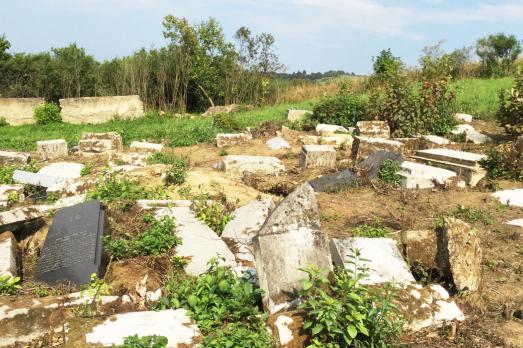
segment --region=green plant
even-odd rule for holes
[[[86,163],[82,169],[81,168],[80,174],[81,176],[85,176],[91,174],[93,169],[93,165],[90,163]]]
[[[19,278],[21,277],[13,277],[9,275],[3,275],[1,276],[0,277],[0,295],[14,295],[21,287],[19,284],[21,279]]]
[[[19,194],[16,192],[10,192],[8,195],[8,203],[11,205],[15,205],[13,204],[19,203],[20,199]]]
[[[367,106],[367,99],[363,96],[343,91],[333,96],[327,97],[322,100],[314,106],[311,120],[320,123],[334,124],[347,127],[353,127],[366,114]]]
[[[218,129],[225,131],[237,131],[241,130],[241,128],[239,123],[234,113],[221,113],[223,114],[218,114],[213,117],[213,125]]]
[[[163,348],[167,347],[168,341],[167,337],[155,335],[139,337],[138,335],[131,336],[125,337],[123,345],[119,346],[119,348]]]
[[[473,207],[466,207],[462,205],[458,205],[452,213],[452,216],[470,223],[474,224],[478,222],[481,222],[486,225],[491,225],[493,222],[493,218],[488,212],[472,208]]]
[[[510,90],[502,90],[500,93],[500,106],[496,116],[498,120],[510,133],[523,134],[523,69],[520,69],[517,75],[514,87]]]
[[[391,232],[389,228],[382,225],[381,221],[379,219],[375,219],[371,224],[362,224],[357,226],[353,231],[353,235],[356,237],[379,238],[382,237],[387,237]]]
[[[307,316],[303,327],[310,337],[310,347],[338,348],[345,347],[388,347],[397,340],[401,332],[402,322],[399,311],[391,301],[394,296],[391,286],[380,289],[370,289],[360,285],[359,281],[366,277],[366,269],[360,266],[361,256],[359,250],[352,250],[347,261],[349,267],[335,270],[332,283],[324,276],[324,272],[315,267],[311,267],[301,270],[307,273],[308,279],[303,280],[301,293],[303,301],[299,308],[306,310]]]
[[[203,221],[214,231],[220,236],[228,222],[233,218],[231,213],[234,207],[227,203],[223,204],[213,200],[207,194],[201,193],[194,199],[193,206],[193,210],[195,211],[197,218]]]
[[[225,149],[221,149],[219,153],[219,156],[227,156],[228,154],[227,150]]]
[[[397,162],[393,160],[387,159],[382,164],[379,169],[378,174],[378,179],[388,184],[398,187],[401,183],[401,177],[399,174],[400,166]]]
[[[167,170],[165,180],[167,185],[180,185],[184,183],[188,175],[189,163],[187,158],[183,157],[174,161],[171,165]]]
[[[147,158],[147,163],[150,164],[160,164],[173,165],[181,162],[190,163],[188,158],[189,157],[176,155],[172,153],[157,152]]]
[[[92,273],[90,277],[90,282],[81,287],[80,296],[81,298],[85,299],[84,303],[75,309],[75,315],[82,317],[88,317],[97,316],[99,307],[102,303],[102,296],[111,294],[110,293],[111,286],[102,279],[98,278],[97,273]]]
[[[52,103],[46,103],[34,109],[34,117],[36,120],[37,124],[42,125],[63,122],[60,114],[60,110],[58,106]]]
[[[9,125],[5,117],[0,117],[0,127],[4,126],[8,126]]]
[[[487,157],[479,162],[481,166],[487,170],[487,176],[489,179],[510,178],[521,181],[523,181],[523,159],[520,155],[519,152],[514,143],[505,143],[494,148],[490,148],[487,152]]]

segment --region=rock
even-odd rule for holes
[[[300,154],[300,166],[304,168],[317,167],[326,167],[333,168],[336,164],[336,150],[332,146],[328,145],[303,145],[302,150]]]
[[[24,186],[19,184],[14,184],[12,185],[0,185],[0,208],[8,209],[11,205],[11,200],[15,199],[19,202],[24,200],[25,196],[24,195]]]
[[[204,223],[196,218],[195,213],[188,207],[180,207],[166,208],[160,209],[157,213],[158,218],[165,215],[173,217],[176,222],[176,233],[181,239],[181,244],[176,247],[176,254],[182,257],[190,258],[185,268],[186,273],[197,276],[205,272],[208,268],[207,264],[213,258],[219,256],[225,259],[219,262],[225,266],[236,267],[235,257],[221,238]]]
[[[248,262],[254,262],[254,258],[252,248],[252,240],[258,232],[269,215],[270,211],[274,208],[274,203],[269,199],[265,200],[256,200],[235,210],[232,220],[226,225],[221,236],[223,240],[228,240],[236,245],[235,255],[238,260]]]
[[[358,169],[362,176],[372,179],[377,179],[380,168],[386,160],[391,160],[396,162],[400,164],[404,161],[403,157],[400,153],[381,150],[375,152],[370,155],[358,165]]]
[[[303,328],[303,324],[306,317],[306,313],[298,310],[299,311],[290,311],[276,314],[269,316],[267,323],[271,331],[276,343],[276,347],[283,348],[287,348],[306,347],[309,340],[309,338]]]
[[[63,158],[68,156],[68,148],[66,140],[62,139],[54,139],[56,140],[37,141],[37,155],[40,159],[44,161],[58,159]]]
[[[220,169],[226,172],[226,173],[238,176],[242,176],[244,172],[246,172],[263,175],[278,175],[285,172],[285,167],[282,161],[275,157],[257,156],[233,155],[227,155],[229,156],[224,156],[220,165]]]
[[[404,145],[404,144],[400,142],[392,140],[381,138],[371,138],[356,136],[352,146],[352,154],[353,158],[358,159],[362,159],[367,157],[373,153],[377,151],[383,151],[400,153],[401,155]]]
[[[447,139],[443,137],[434,135],[423,135],[422,138],[424,140],[431,145],[446,145],[451,144],[450,140]]]
[[[264,306],[271,314],[290,307],[296,298],[301,287],[300,281],[306,278],[306,274],[297,270],[313,265],[327,271],[332,270],[328,241],[328,236],[320,230],[320,224],[316,199],[313,189],[309,184],[303,184],[285,198],[273,211],[253,241],[254,245],[255,257],[260,286],[264,290],[263,299]]]
[[[130,146],[129,150],[132,152],[149,154],[153,154],[162,151],[164,146],[161,144],[151,143],[147,142],[143,142],[133,141]]]
[[[492,196],[493,196],[499,200],[502,204],[519,207],[523,207],[523,189],[512,189],[514,190],[509,190],[499,191],[492,194]]]
[[[345,133],[348,134],[349,130],[342,126],[326,124],[318,124],[315,129],[317,134],[321,136],[328,136],[341,133]]]
[[[143,167],[147,166],[147,161],[150,156],[150,154],[144,153],[133,152],[130,152],[126,153],[121,153],[116,155],[117,162],[118,161],[127,165],[139,167]]]
[[[433,230],[411,230],[407,231],[402,231],[401,239],[403,247],[404,253],[406,256],[408,263],[413,267],[421,267],[430,274],[436,272],[441,275],[443,275],[443,271],[439,269],[437,255],[438,257],[438,242],[437,233]]]
[[[85,335],[86,343],[94,345],[100,345],[106,347],[120,346],[124,343],[124,339],[129,336],[138,335],[139,337],[156,335],[168,338],[167,347],[196,347],[201,338],[199,330],[193,319],[191,319],[185,309],[179,309],[175,310],[169,309],[170,310],[155,311],[135,312],[113,315],[108,318],[100,325],[94,326],[91,331]]]
[[[354,182],[359,180],[359,177],[355,173],[348,169],[338,172],[324,175],[317,178],[309,182],[309,183],[313,188],[315,192],[335,192],[345,187],[350,186]]]
[[[383,138],[387,139],[390,138],[390,129],[388,123],[385,121],[358,121],[356,127],[356,134],[361,137],[374,138]]]
[[[300,121],[305,119],[311,116],[313,113],[312,111],[304,110],[300,110],[288,109],[287,112],[287,120],[291,122]]]
[[[292,318],[284,315],[279,315],[275,322],[275,326],[277,329],[277,335],[279,342],[280,346],[284,347],[294,339],[292,330],[288,327],[294,322]]]
[[[63,182],[58,183],[48,187],[46,191],[48,196],[50,195],[54,195],[57,197],[67,197],[76,196],[84,194],[88,191],[95,185],[98,183],[98,179],[87,179],[81,178],[77,180],[67,180]]]
[[[217,134],[216,137],[216,144],[218,148],[241,144],[248,142],[248,141],[253,138],[248,134],[244,133],[233,133],[229,134]]]
[[[18,152],[2,151],[0,151],[0,166],[21,166],[25,165],[30,162],[31,159],[30,154]]]
[[[466,124],[461,125],[457,125],[450,133],[457,136],[465,133],[465,138],[467,142],[471,142],[475,144],[484,144],[492,141],[491,138],[475,130],[473,126]]]
[[[26,185],[31,185],[43,187],[47,188],[59,183],[63,182],[67,179],[53,176],[50,176],[38,173],[26,172],[28,171],[15,170],[13,174],[13,182],[20,183]]]
[[[338,149],[342,148],[342,149],[351,147],[353,142],[353,137],[349,134],[337,134],[329,136],[313,136],[309,135],[303,136],[298,136],[298,140],[301,144],[306,145],[330,145]]]
[[[14,277],[18,275],[18,264],[19,254],[18,245],[14,235],[11,231],[7,231],[0,234],[0,277],[7,275]]]
[[[54,163],[46,166],[42,168],[37,173],[40,174],[52,177],[67,179],[75,179],[81,177],[81,171],[86,166],[80,163],[62,162],[57,162],[59,163]]]
[[[468,114],[460,113],[456,113],[455,116],[456,121],[459,122],[471,123],[473,118],[473,116]]]
[[[349,255],[354,255],[353,250],[359,249],[361,254],[360,266],[368,268],[368,276],[360,281],[364,284],[372,285],[386,283],[392,283],[400,285],[415,283],[415,280],[401,254],[398,249],[394,240],[390,238],[365,238],[355,237],[357,238],[336,239],[332,239],[330,243],[330,247],[333,263],[338,266],[347,268],[352,267],[347,261]]]
[[[120,134],[116,132],[109,132],[105,133],[84,133],[78,145],[81,153],[85,155],[94,154],[112,154],[124,151],[123,150],[123,140]]]
[[[231,105],[221,106],[213,106],[208,108],[202,115],[204,117],[209,117],[214,116],[220,114],[226,114],[238,111],[241,107],[241,105],[235,104],[229,104]],[[244,107],[249,108],[249,105]]]
[[[456,178],[456,173],[449,170],[430,166],[408,161],[403,161],[400,166],[400,170],[399,174],[401,178],[401,186],[408,189],[418,189],[433,188],[436,184],[445,186],[449,186],[453,178]]]
[[[290,149],[291,147],[287,141],[281,137],[279,136],[272,138],[267,141],[266,144],[271,150],[277,150],[286,149]]]

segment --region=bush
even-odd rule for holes
[[[9,125],[5,117],[0,117],[0,128],[1,126],[5,126]]]
[[[147,159],[147,163],[150,164],[161,164],[172,165],[180,162],[181,161],[189,162],[189,161],[188,157],[183,156],[179,156],[171,153],[157,152],[152,155]]]
[[[214,116],[213,119],[213,125],[217,128],[224,131],[237,131],[241,130],[240,124],[239,123],[236,117],[233,113],[225,113],[223,114],[219,114]]]
[[[523,134],[523,70],[520,70],[516,78],[515,86],[510,91],[506,90],[500,92],[500,107],[497,116],[500,123],[506,127],[509,132],[519,134]]]
[[[494,148],[490,148],[487,152],[487,158],[480,161],[480,165],[487,170],[487,178],[492,179],[509,178],[521,181],[523,181],[523,159],[520,155],[520,150],[517,149],[515,143],[506,143],[498,146]]]
[[[452,213],[453,217],[463,220],[469,223],[474,224],[478,222],[481,222],[486,225],[491,225],[493,221],[492,216],[488,212],[481,210],[475,209],[471,207],[466,207],[462,205],[458,205]]]
[[[366,115],[367,109],[367,101],[364,96],[354,94],[346,92],[342,92],[333,96],[327,97],[314,106],[311,119],[319,123],[333,124],[348,127],[354,127],[358,121]]]
[[[234,209],[234,205],[226,201],[222,202],[217,202],[210,199],[209,195],[203,193],[194,198],[193,209],[196,214],[197,218],[204,222],[214,231],[220,236],[228,222],[232,219],[232,212]]]
[[[166,176],[165,180],[167,185],[180,185],[184,183],[186,178],[188,175],[189,163],[187,158],[183,157],[173,161],[172,165],[168,168],[166,172]]]
[[[400,170],[400,165],[396,161],[388,159],[383,162],[379,169],[378,174],[378,179],[388,184],[398,187],[401,183],[401,177],[398,173]]]
[[[46,103],[34,109],[34,118],[36,119],[36,123],[41,125],[54,123],[63,122],[60,114],[60,110],[58,106],[52,103]]]
[[[376,219],[373,223],[369,224],[363,224],[359,225],[355,228],[353,233],[355,237],[378,238],[383,237],[387,237],[391,233],[390,229],[382,225],[380,220]]]

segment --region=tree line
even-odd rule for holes
[[[170,41],[165,47],[147,50],[143,48],[131,55],[100,62],[75,43],[63,48],[53,48],[49,51],[35,54],[19,53],[9,53],[10,43],[5,36],[0,36],[0,97],[43,97],[47,100],[56,102],[59,98],[139,94],[148,108],[183,112],[203,110],[210,106],[237,103],[260,105],[266,103],[276,91],[275,75],[283,69],[274,48],[275,37],[266,33],[255,35],[246,26],[237,30],[233,42],[227,41],[222,28],[214,18],[193,25],[186,19],[168,15],[163,19],[164,37]]]

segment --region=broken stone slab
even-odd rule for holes
[[[472,126],[467,124],[463,124],[461,125],[457,125],[450,133],[456,136],[463,134],[465,134],[465,138],[467,142],[470,142],[476,144],[483,144],[493,141],[490,137],[479,132]]]
[[[8,231],[0,233],[0,277],[7,275],[13,277],[18,276],[18,267],[19,251],[17,242],[12,232]]]
[[[356,134],[361,137],[374,138],[382,138],[386,139],[390,138],[390,127],[386,121],[358,121],[356,127]]]
[[[233,175],[242,176],[244,172],[246,172],[263,175],[278,175],[285,172],[285,167],[282,161],[275,157],[259,156],[233,155],[223,156],[222,161],[219,166],[219,169]]]
[[[116,160],[127,165],[135,166],[139,167],[143,167],[147,166],[147,161],[150,156],[150,154],[145,153],[133,152],[130,152],[126,153],[120,153],[116,155]]]
[[[248,262],[254,262],[254,258],[252,248],[252,240],[261,228],[268,216],[270,212],[274,207],[273,201],[269,199],[264,200],[257,200],[249,203],[235,210],[232,220],[226,225],[221,236],[223,240],[228,240],[236,245],[235,255],[238,260]]]
[[[379,151],[396,152],[401,154],[403,150],[404,144],[398,141],[382,138],[373,138],[358,136],[356,136],[353,143],[352,148],[352,157],[355,159],[363,159],[367,157],[373,153]]]
[[[471,186],[476,186],[478,182],[486,176],[486,170],[480,166],[480,161],[487,158],[487,156],[479,154],[454,150],[448,149],[436,148],[438,149],[419,150],[412,158],[429,165],[453,171],[458,175],[458,178],[462,178]]]
[[[330,257],[328,236],[321,229],[316,198],[314,191],[310,185],[306,183],[300,186],[279,203],[267,219],[257,236],[253,240],[256,266],[260,284],[260,288],[264,290],[263,299],[263,305],[271,314],[290,307],[297,298],[301,287],[301,280],[305,278],[306,274],[296,270],[314,265],[328,273],[332,268]]]
[[[435,135],[423,135],[422,138],[424,140],[431,145],[446,145],[451,144],[451,141],[443,137]]]
[[[85,334],[85,339],[88,344],[108,347],[119,346],[123,344],[126,337],[136,335],[140,337],[157,335],[167,337],[167,347],[172,348],[181,347],[196,347],[202,337],[196,324],[185,309],[169,310],[158,311],[131,312],[122,314],[117,314],[109,317],[101,324],[93,327],[89,333]]]
[[[330,145],[338,149],[351,148],[354,138],[349,134],[335,134],[330,136],[314,136],[310,135],[302,136],[298,136],[298,140],[300,144],[307,145]]]
[[[21,166],[25,165],[30,162],[31,159],[30,154],[26,153],[6,151],[0,151],[0,166]]]
[[[368,269],[368,276],[360,281],[364,284],[372,285],[386,283],[393,283],[399,285],[403,285],[415,283],[415,279],[411,273],[409,268],[398,249],[394,240],[390,238],[368,238],[354,237],[356,238],[336,239],[332,239],[330,243],[330,247],[333,263],[340,267],[349,268],[353,266],[347,262],[349,255],[354,256],[354,251],[359,250],[361,254],[361,266]]]
[[[247,142],[253,138],[249,135],[251,134],[243,133],[231,133],[229,134],[217,134],[216,137],[216,144],[218,148],[226,147],[229,146],[242,144]]]
[[[321,136],[328,136],[336,134],[343,133],[348,134],[349,130],[343,126],[326,124],[318,124],[315,129],[317,134]]]
[[[64,158],[68,156],[68,148],[67,143],[65,139],[57,139],[53,140],[38,141],[36,142],[37,146],[37,155],[40,159],[44,161],[57,159]]]
[[[292,122],[299,121],[303,120],[311,116],[314,112],[306,110],[301,110],[289,109],[288,108],[286,117],[288,121]]]
[[[505,222],[505,224],[518,227],[523,227],[523,218],[519,219],[517,219]]]
[[[108,132],[104,133],[84,133],[78,145],[81,153],[86,155],[93,154],[111,154],[121,152],[123,151],[123,140],[120,134],[116,132]]]
[[[76,180],[67,180],[53,185],[47,188],[46,192],[48,196],[53,195],[57,197],[66,197],[77,196],[85,193],[98,183],[98,179],[85,179],[81,178]]]
[[[277,150],[286,149],[290,149],[291,147],[287,141],[281,137],[279,136],[272,138],[267,141],[266,144],[271,150]]]
[[[157,153],[162,151],[164,147],[162,144],[158,144],[154,143],[146,142],[133,141],[130,145],[129,151],[133,152],[151,154]]]
[[[26,185],[31,185],[43,187],[48,188],[54,185],[65,181],[67,179],[53,176],[50,176],[38,173],[34,173],[20,170],[15,170],[13,174],[13,182],[20,183]]]
[[[473,116],[468,114],[462,113],[456,113],[455,116],[456,121],[459,122],[471,123],[473,119]]]
[[[313,188],[315,192],[335,192],[345,187],[349,186],[354,182],[359,180],[358,175],[348,169],[338,172],[324,175],[317,178],[309,182],[309,183]]]
[[[224,259],[219,260],[221,265],[233,267],[237,265],[233,254],[222,239],[202,221],[198,220],[195,214],[190,207],[180,206],[181,207],[164,208],[157,211],[157,217],[170,216],[176,221],[176,234],[181,240],[181,244],[176,247],[176,254],[182,257],[190,258],[185,268],[186,273],[197,276],[203,273],[207,270],[209,261],[213,258],[219,256]]]
[[[405,161],[400,164],[400,170],[399,174],[401,178],[401,186],[408,189],[420,189],[433,188],[436,184],[445,186],[449,185],[453,178],[456,178],[456,173],[452,171],[440,168],[408,161]]]
[[[336,165],[336,151],[333,146],[327,145],[303,145],[302,150],[300,154],[300,166],[304,168],[319,167],[326,167],[331,168]]]
[[[381,167],[385,161],[390,160],[400,164],[404,161],[403,157],[400,153],[380,150],[373,153],[363,160],[358,166],[358,170],[361,175],[371,179],[375,179],[378,177],[378,173]]]
[[[506,205],[519,207],[523,207],[523,189],[514,189],[512,190],[497,191],[491,195],[498,199],[501,203]]]
[[[52,177],[67,179],[75,179],[81,177],[81,172],[85,165],[80,163],[64,162],[57,162],[59,163],[54,163],[46,166],[42,168],[37,173],[40,174]]]
[[[239,111],[241,107],[249,109],[253,107],[248,105],[231,104],[230,105],[220,106],[221,105],[216,106],[212,106],[207,109],[202,115],[203,117],[207,117],[214,116],[220,114],[225,114],[232,113],[238,111]]]

